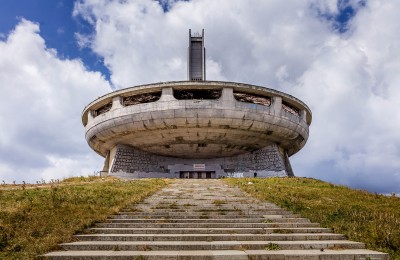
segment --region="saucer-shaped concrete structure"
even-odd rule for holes
[[[229,176],[267,177],[272,176],[293,176],[288,157],[299,151],[305,144],[308,138],[311,112],[303,102],[294,97],[279,91],[259,86],[233,82],[205,81],[204,48],[203,36],[189,36],[189,58],[188,81],[165,82],[138,86],[119,90],[105,95],[90,103],[84,110],[82,116],[86,139],[91,148],[106,159],[103,171],[109,174],[127,177],[215,178]],[[193,46],[200,41],[200,48]]]

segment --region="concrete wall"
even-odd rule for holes
[[[254,152],[229,157],[206,159],[189,159],[161,156],[147,153],[126,145],[117,145],[115,154],[110,171],[110,175],[126,178],[153,178],[157,177],[164,178],[179,178],[180,172],[192,172],[196,171],[215,172],[215,178],[228,177],[256,177],[288,176],[285,166],[284,158],[276,144],[273,144],[269,146]],[[199,166],[204,168],[198,169]]]

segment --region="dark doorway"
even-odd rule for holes
[[[215,171],[180,171],[179,176],[179,178],[183,178],[198,179],[209,179],[216,178],[215,173]]]

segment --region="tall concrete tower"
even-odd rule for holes
[[[204,36],[204,28],[202,31],[201,35],[198,33],[194,33],[192,36],[191,29],[189,29],[189,36],[188,59],[188,80],[193,81],[206,80],[205,61],[205,57]]]

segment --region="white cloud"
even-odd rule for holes
[[[314,7],[319,9],[321,13],[327,13],[334,14],[338,13],[339,9],[338,8],[338,4],[337,0],[316,0],[313,4]]]
[[[89,174],[95,174],[101,165],[99,165],[99,159],[93,156],[89,153],[86,155],[82,155],[78,157],[72,158],[60,157],[56,157],[51,155],[47,155],[46,158],[49,162],[50,166],[46,168],[40,172],[40,179],[49,180],[54,179],[62,177],[85,176]]]
[[[111,73],[112,84],[117,88],[162,81],[186,79],[186,58],[188,30],[199,31],[205,29],[207,56],[207,79],[237,81],[267,86],[293,94],[307,103],[314,112],[310,138],[304,149],[294,156],[292,162],[295,173],[380,192],[400,192],[400,115],[397,111],[400,98],[400,38],[396,32],[400,31],[400,21],[396,12],[400,7],[398,1],[370,0],[362,7],[363,0],[339,1],[357,9],[357,13],[348,25],[349,29],[345,34],[338,34],[333,20],[325,19],[321,14],[335,16],[342,9],[337,0],[294,0],[290,1],[238,0],[194,0],[190,2],[161,0],[170,6],[169,12],[164,12],[158,2],[149,0],[119,1],[81,0],[75,4],[74,15],[82,17],[92,24],[95,32],[89,36],[76,31],[76,39],[82,48],[89,47],[104,60]],[[43,178],[56,178],[93,172],[101,167],[102,161],[85,143],[80,117],[83,107],[96,97],[111,90],[108,83],[98,72],[89,72],[80,60],[60,59],[56,50],[47,48],[36,24],[22,19],[13,32],[8,35],[0,35],[0,87],[3,95],[0,104],[0,179],[33,181]]]
[[[165,13],[156,1],[122,1],[124,2],[91,0],[78,2],[75,7],[74,15],[79,15],[92,24],[95,30],[94,35],[87,35],[85,43],[90,40],[93,51],[104,58],[105,64],[112,72],[111,80],[117,88],[157,81],[180,80],[186,79],[186,60],[188,28],[198,32],[205,27],[208,71],[210,69],[209,79],[228,79],[261,84],[276,85],[278,78],[274,75],[282,66],[286,66],[287,73],[294,79],[302,74],[315,55],[315,48],[320,48],[329,32],[328,26],[313,17],[314,11],[310,9],[308,1],[292,1],[290,5],[282,1],[251,1],[247,3],[238,0],[222,1],[209,1],[176,2],[170,11]],[[219,69],[213,70],[213,64],[218,64]],[[320,33],[309,38],[316,30]],[[170,66],[172,61],[180,66]]]
[[[84,133],[80,117],[84,106],[99,95],[110,91],[109,84],[100,73],[87,71],[81,60],[59,59],[56,50],[47,48],[43,39],[39,34],[39,25],[22,19],[15,29],[0,44],[0,85],[2,97],[0,104],[0,180],[13,181],[27,181],[34,182],[42,176],[49,178],[60,178],[66,175],[77,173],[82,173],[80,169],[88,170],[89,175],[101,167],[101,159],[90,151],[84,139]]]
[[[400,23],[396,10],[400,9],[400,3],[393,1],[369,1],[353,0],[345,3],[358,10],[356,16],[348,22],[349,32],[338,34],[333,19],[325,19],[323,15],[335,16],[343,7],[335,0],[309,0],[275,1],[253,0],[248,1],[234,0],[198,0],[174,3],[169,11],[165,13],[156,1],[118,1],[82,0],[75,7],[74,15],[81,16],[92,24],[95,30],[92,35],[85,35],[93,51],[104,58],[105,63],[111,72],[111,80],[117,88],[152,82],[186,79],[186,53],[188,28],[198,32],[205,27],[208,79],[237,81],[262,85],[279,89],[295,95],[309,104],[313,112],[313,120],[310,139],[304,150],[293,158],[294,169],[299,175],[316,177],[336,182],[383,192],[399,191],[400,183],[399,171],[400,145],[400,115],[398,110],[400,75],[400,38],[398,34]]]
[[[334,181],[339,179],[343,183],[361,187],[365,187],[382,192],[386,189],[390,191],[399,191],[400,179],[398,173],[400,169],[400,137],[398,133],[400,129],[400,115],[397,111],[400,95],[400,55],[395,46],[400,46],[400,37],[392,32],[400,30],[400,22],[395,18],[397,14],[395,10],[399,7],[398,3],[383,1],[369,2],[366,8],[360,10],[358,14],[351,23],[352,34],[348,35],[346,39],[341,38],[319,57],[299,79],[300,87],[296,92],[312,107],[314,114],[311,137],[302,164],[304,168],[302,174],[307,176],[307,164],[314,164],[320,167],[325,162],[332,160],[334,169],[329,171],[331,175],[324,178]],[[314,171],[313,176],[318,177],[320,173]],[[298,160],[302,160],[300,154]]]

